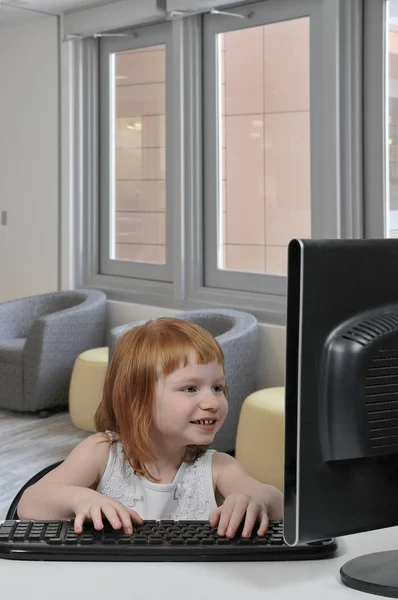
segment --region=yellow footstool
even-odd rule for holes
[[[251,476],[263,483],[271,484],[283,492],[284,478],[284,387],[275,387],[261,390],[253,393],[246,398],[241,409],[237,432],[235,455],[237,459]]]
[[[77,428],[92,432],[95,432],[94,420],[94,416],[102,397],[103,387],[104,381],[108,366],[109,351],[108,347],[90,349],[80,354],[76,360],[72,373],[69,394],[69,410],[72,422]]]

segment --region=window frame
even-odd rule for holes
[[[388,183],[386,173],[387,156],[386,149],[386,104],[388,100],[386,92],[386,32],[387,26],[386,17],[388,0],[377,2],[370,0],[364,0],[364,35],[365,41],[363,53],[364,69],[363,99],[364,105],[364,235],[368,238],[382,238],[386,237],[387,209],[386,199]]]

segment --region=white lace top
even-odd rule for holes
[[[135,473],[123,454],[122,443],[119,441],[111,445],[108,461],[105,471],[97,487],[97,491],[103,494],[114,498],[124,505],[134,510],[144,519],[202,520],[207,520],[212,512],[217,509],[212,476],[212,457],[216,450],[208,450],[191,464],[183,462],[176,474],[172,483],[168,484],[155,483],[140,475]],[[113,439],[113,433],[105,432]]]

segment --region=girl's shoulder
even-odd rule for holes
[[[89,436],[80,443],[75,449],[78,453],[80,459],[84,461],[90,458],[90,461],[95,469],[96,473],[95,485],[100,480],[107,466],[112,440],[115,439],[114,435],[109,432],[98,432]]]
[[[108,460],[110,448],[110,441],[108,436],[103,433],[97,433],[87,437],[76,446],[62,463],[42,478],[42,481],[50,482],[54,482],[84,487],[95,487],[101,473],[105,468]]]
[[[213,469],[217,470],[230,463],[230,461],[235,461],[235,459],[230,455],[226,453],[217,451],[215,451],[214,450],[212,459]]]
[[[212,465],[213,483],[216,488],[219,479],[220,473],[225,474],[225,470],[229,470],[239,464],[237,460],[229,454],[222,452],[214,451],[212,459]]]
[[[108,434],[103,432],[97,432],[87,437],[80,442],[73,450],[70,455],[86,455],[89,453],[94,453],[97,458],[104,456],[109,454],[110,444],[111,440]]]
[[[98,432],[92,435],[91,435],[81,442],[78,447],[80,451],[81,458],[86,458],[87,455],[90,455],[98,471],[99,480],[106,467],[108,460],[112,441],[115,437],[109,433],[111,432]]]
[[[114,438],[111,432],[98,432],[89,436],[79,444],[82,446],[85,445],[91,448],[99,453],[109,453],[110,443]]]
[[[90,437],[93,437],[92,444],[96,447],[96,451],[98,458],[99,471],[97,483],[101,480],[106,470],[107,466],[112,445],[112,442],[117,442],[119,438],[116,434],[110,431],[100,432]]]

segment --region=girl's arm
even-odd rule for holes
[[[260,519],[259,535],[265,533],[268,525],[268,519],[283,519],[283,495],[275,486],[263,484],[251,477],[237,460],[225,453],[218,452],[213,454],[213,478],[215,486],[225,499],[223,505],[211,515],[210,522],[214,526],[219,522],[218,534],[233,537],[244,516],[246,515],[244,531],[244,535],[250,536],[253,527],[256,520]]]
[[[95,490],[105,470],[110,450],[110,439],[105,433],[98,433],[86,439],[77,446],[63,463],[45,476],[35,484],[25,490],[18,505],[18,514],[20,518],[25,519],[61,520],[74,518],[74,529],[76,533],[81,533],[84,521],[89,520],[93,522],[95,529],[99,530],[103,528],[104,515],[115,530],[123,527],[125,533],[132,533],[132,522],[142,523],[141,517],[133,510],[126,507],[112,497],[105,496]]]
[[[73,517],[75,513],[74,508],[79,497],[84,491],[90,492],[89,488],[95,488],[104,472],[108,459],[110,447],[109,437],[103,433],[98,433],[87,438],[74,448],[64,462],[44,476],[38,482],[26,489],[21,498],[17,508],[18,516],[22,519],[68,519]]]

